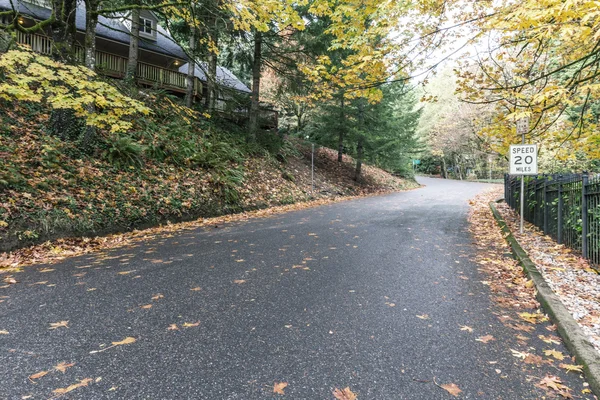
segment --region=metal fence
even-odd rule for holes
[[[591,175],[585,173],[581,174],[524,176],[505,175],[505,199],[509,206],[519,212],[520,208],[520,201],[521,179],[524,179],[525,188],[524,193],[524,219],[535,225],[558,242],[580,252],[583,257],[590,260],[594,265],[600,265],[600,175]]]

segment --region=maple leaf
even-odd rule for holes
[[[334,397],[338,400],[355,400],[357,399],[357,395],[351,391],[349,387],[345,387],[347,388],[341,389],[335,388],[333,392]]]
[[[53,330],[62,327],[68,328],[68,320],[64,321],[63,321],[52,323],[50,323],[50,328],[47,329]]]
[[[559,367],[564,369],[568,372],[576,372],[580,373],[583,372],[583,366],[579,365],[575,365],[571,364],[560,363],[559,366]]]
[[[200,322],[199,321],[194,323],[189,323],[187,322],[183,324],[183,327],[187,328],[192,327],[196,327],[200,325]]]
[[[29,379],[32,380],[38,379],[48,374],[51,371],[40,371],[40,372],[33,374],[29,376]]]
[[[92,380],[91,378],[84,378],[86,379],[82,379],[80,382],[71,385],[66,388],[60,388],[53,390],[53,393],[60,395],[68,393],[78,388],[88,386],[88,384],[93,381]]]
[[[169,330],[179,330],[178,326],[176,325],[178,324],[172,324],[166,329]]]
[[[563,354],[559,351],[553,349],[551,350],[544,350],[544,354],[547,356],[551,356],[558,360],[562,361],[565,358]]]
[[[284,395],[284,390],[288,385],[288,383],[284,382],[275,382],[274,386],[273,387],[273,393]]]
[[[69,368],[75,365],[75,363],[71,363],[61,362],[54,367],[54,369],[63,373]]]
[[[548,336],[540,335],[538,335],[539,338],[546,343],[551,344],[560,344],[560,341],[556,338]]]
[[[567,386],[563,385],[561,379],[555,376],[550,375],[546,375],[536,386],[543,388],[548,388],[552,389],[556,391],[562,391],[569,388]]]
[[[452,396],[457,397],[462,391],[456,384],[452,383],[448,384],[440,385],[441,389],[442,388],[452,395]]]
[[[474,332],[473,331],[473,328],[468,326],[460,326],[460,330],[462,331],[466,331],[470,333]]]
[[[484,335],[486,336],[482,336],[474,340],[479,341],[483,343],[486,344],[491,341],[495,340],[495,338],[491,335]]]

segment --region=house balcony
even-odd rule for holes
[[[186,74],[182,73],[178,71],[157,66],[140,61],[137,66],[136,77],[138,84],[156,87],[179,93],[186,93]],[[98,50],[95,52],[96,58],[96,72],[103,75],[115,78],[124,78],[126,73],[128,58],[103,51]],[[21,32],[17,32],[17,42],[29,46],[33,51],[47,55],[51,54],[52,48],[52,39],[46,36],[37,34],[25,34]],[[198,78],[194,78],[194,92],[195,96],[201,96],[202,92],[202,83]],[[76,58],[83,63],[84,57],[84,50],[82,46],[77,45],[75,51]]]

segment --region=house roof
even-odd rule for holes
[[[185,60],[187,56],[183,50],[174,40],[164,28],[157,24],[157,30],[156,41],[150,40],[140,37],[139,47],[143,49]],[[113,40],[128,45],[130,40],[130,35],[129,30],[122,21],[121,16],[117,16],[110,18],[100,15],[96,32],[97,37]],[[230,71],[226,67],[217,67],[217,84],[235,89],[241,92],[249,93],[252,91],[245,85]],[[19,13],[30,16],[38,20],[44,20],[49,18],[51,13],[50,9],[31,3],[17,0],[14,3]],[[79,0],[77,4],[76,21],[76,28],[80,31],[85,31],[86,26],[85,13],[86,7],[83,1]],[[202,71],[207,69],[206,64],[203,62],[202,67],[196,66],[195,72],[195,76],[201,80],[206,81],[206,74]],[[13,9],[9,0],[0,0],[0,9],[8,10]],[[187,63],[179,69],[180,72],[187,73]]]
[[[166,30],[157,24],[157,29],[156,42],[140,37],[139,47],[143,49],[185,60],[187,57],[182,49],[172,38]],[[122,16],[110,18],[100,15],[96,32],[96,36],[128,44],[129,44],[129,30],[121,21]],[[28,2],[19,1],[15,1],[15,5],[19,13],[33,17],[34,19],[43,20],[48,19],[51,14],[51,10]],[[76,21],[76,28],[80,31],[85,31],[86,27],[85,12],[85,3],[79,0],[77,4]],[[0,9],[8,10],[12,9],[10,0],[0,0]]]
[[[251,93],[251,90],[243,83],[230,71],[226,67],[217,66],[217,75],[216,79],[218,84],[222,86],[228,87],[245,93]],[[194,75],[203,81],[207,81],[206,73],[205,72],[208,68],[207,63],[202,62],[195,67],[195,71]],[[179,72],[186,73],[188,72],[188,68],[187,64],[179,68]]]

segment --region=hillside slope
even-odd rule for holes
[[[376,168],[364,166],[361,182],[353,182],[353,160],[347,156],[338,166],[336,152],[320,147],[315,153],[315,191],[311,192],[310,146],[292,138],[279,145],[275,153],[244,144],[245,140],[231,136],[224,130],[203,122],[201,136],[197,127],[188,127],[186,131],[172,133],[173,127],[154,121],[139,123],[137,129],[145,133],[115,138],[107,134],[102,135],[97,150],[91,154],[82,153],[75,142],[61,140],[45,132],[48,117],[44,110],[17,106],[10,110],[4,103],[0,131],[0,251],[6,251],[59,238],[75,236],[93,236],[154,226],[164,223],[191,220],[319,199],[379,193],[415,187],[415,182],[398,178]],[[175,140],[165,136],[177,134],[177,139],[191,134],[202,148],[181,162],[173,161],[185,148],[182,144],[169,152],[165,146]],[[167,155],[159,161],[149,150],[156,149],[161,139],[168,143],[159,148]],[[114,162],[127,159],[120,153],[130,151],[135,163]],[[281,140],[275,135],[269,141]],[[126,144],[114,150],[123,140]],[[127,146],[133,146],[134,150],[127,150]]]

